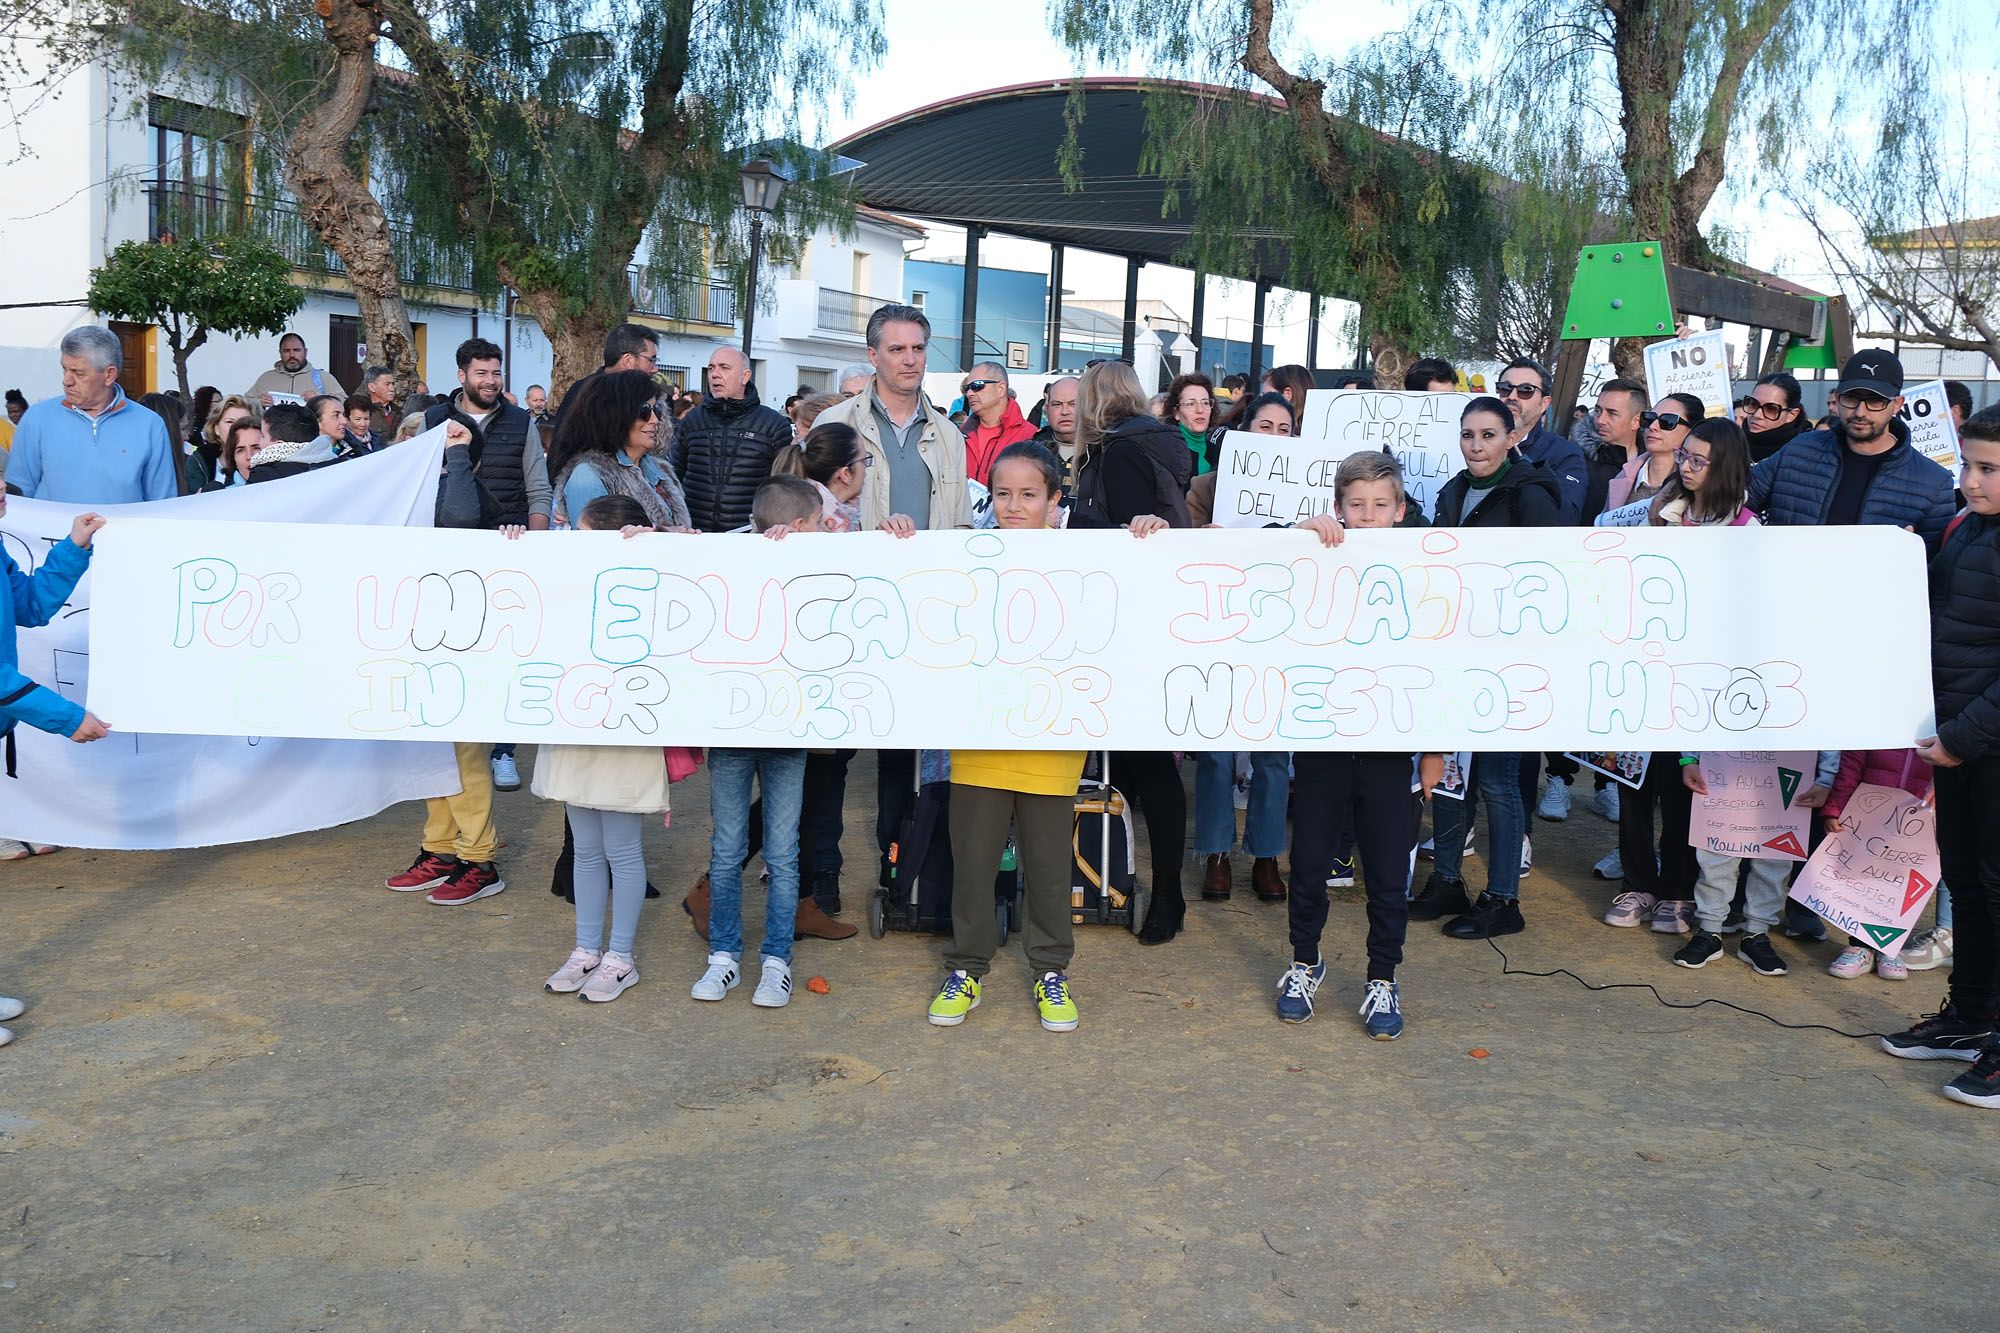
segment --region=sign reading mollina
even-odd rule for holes
[[[537,740],[619,744],[1013,748],[1490,750],[1891,747],[1910,744],[1930,707],[1922,543],[1895,529],[1366,531],[1327,551],[1305,531],[1054,532],[756,537],[534,533],[514,542],[492,533],[270,524],[185,524],[126,519],[105,530],[97,563],[90,706],[122,730],[287,736]],[[1852,570],[1846,581],[1797,579],[1798,569]],[[204,681],[204,689],[161,689],[161,680]]]

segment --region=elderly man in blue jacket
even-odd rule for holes
[[[5,479],[25,496],[73,504],[116,504],[169,498],[179,494],[175,447],[160,416],[127,398],[118,382],[123,359],[119,340],[109,329],[85,325],[66,333],[60,344],[63,396],[33,405],[19,423]]]

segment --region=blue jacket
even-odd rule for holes
[[[0,597],[8,631],[0,641],[0,734],[11,731],[20,722],[67,738],[83,722],[85,709],[26,677],[18,670],[18,650],[13,626],[36,627],[46,625],[58,613],[89,564],[91,552],[66,538],[53,545],[34,576],[24,574],[4,550],[0,550],[5,582]]]
[[[1580,526],[1587,520],[1584,511],[1589,472],[1582,450],[1575,442],[1538,424],[1517,446],[1520,453],[1531,462],[1538,463],[1557,485],[1560,495],[1559,520],[1561,526]]]
[[[1929,571],[1933,677],[1938,739],[1950,753],[1962,760],[1978,760],[2000,754],[2000,518],[1968,512],[1936,554]]]
[[[111,404],[94,419],[55,397],[32,406],[18,424],[5,479],[25,496],[71,504],[102,505],[162,499],[178,496],[177,453],[160,416],[130,400],[118,388]]]
[[[1814,526],[1822,524],[1834,496],[1845,452],[1844,433],[1838,425],[1801,435],[1752,469],[1746,505],[1772,526]],[[1955,512],[1953,478],[1946,469],[1916,451],[1908,444],[1908,430],[1900,420],[1891,420],[1891,430],[1896,440],[1864,496],[1859,523],[1913,527],[1934,553],[1944,528]]]

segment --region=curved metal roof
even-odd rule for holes
[[[1083,79],[1085,113],[1077,128],[1083,157],[1081,190],[1066,191],[1056,159],[1066,132],[1064,109],[1073,87],[1066,79],[994,88],[914,109],[830,144],[830,150],[865,162],[854,176],[862,202],[876,208],[1161,263],[1171,263],[1188,235],[1187,222],[1166,212],[1166,182],[1140,170],[1148,94],[1183,89],[1189,96],[1244,105],[1245,94],[1213,85],[1119,77]],[[1282,283],[1288,257],[1280,233],[1260,250],[1258,272],[1232,275]],[[1282,113],[1282,101],[1252,95],[1247,102]]]

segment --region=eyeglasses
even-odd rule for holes
[[[966,382],[961,385],[961,394],[966,395],[982,391],[986,388],[1001,382],[994,379],[980,379]]]
[[[865,452],[858,458],[858,465],[865,469],[872,467],[874,459],[873,455]],[[856,466],[854,462],[848,466]]]
[[[1686,448],[1675,449],[1674,457],[1678,465],[1691,473],[1705,471],[1710,465],[1710,459],[1692,453]]]
[[[1495,390],[1498,397],[1505,398],[1515,397],[1524,398],[1539,396],[1544,392],[1539,382],[1502,382],[1496,383]]]
[[[1184,397],[1178,401],[1177,406],[1183,409],[1204,405],[1212,405],[1212,400],[1206,395],[1197,395],[1190,397]]]
[[[1746,399],[1740,406],[1754,410],[1758,416],[1765,419],[1775,421],[1781,418],[1787,411],[1792,410],[1788,404],[1763,402],[1753,399]]]
[[[1857,390],[1842,392],[1837,395],[1841,404],[1849,408],[1875,410],[1879,410],[1887,405],[1891,400],[1869,392]]]
[[[1642,425],[1651,425],[1656,423],[1664,430],[1672,431],[1680,428],[1684,425],[1692,424],[1689,419],[1675,413],[1658,413],[1651,411],[1645,411],[1639,414]]]

